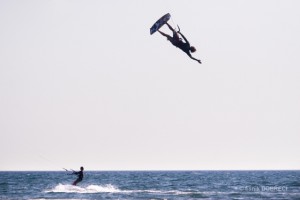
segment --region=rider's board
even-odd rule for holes
[[[160,19],[156,21],[154,25],[150,28],[150,33],[151,35],[161,28],[164,24],[166,24],[171,17],[172,16],[168,13],[166,14],[160,18]]]

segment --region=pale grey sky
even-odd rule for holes
[[[300,2],[295,0],[269,0],[187,1],[171,0],[167,1],[113,0],[106,1],[82,0],[46,0],[10,1],[0,0],[0,170],[59,170],[63,167],[76,169],[83,165],[88,170],[113,170],[240,169],[300,169],[300,37]],[[149,29],[157,19],[168,12],[172,15],[171,26],[179,24],[182,32],[197,49],[194,56],[201,59],[203,64],[199,65],[157,33],[150,36]],[[167,27],[162,27],[163,32],[170,33]]]

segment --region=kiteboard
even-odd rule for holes
[[[151,35],[161,28],[164,24],[166,24],[171,17],[172,16],[168,13],[166,14],[156,21],[154,25],[150,28],[150,33]]]

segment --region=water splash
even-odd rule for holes
[[[122,191],[118,189],[118,188],[110,184],[104,185],[91,185],[84,187],[69,185],[61,184],[59,184],[52,189],[45,191],[47,193],[86,193],[90,193],[88,194],[95,193],[118,193]]]

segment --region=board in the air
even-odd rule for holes
[[[168,13],[166,14],[156,21],[154,25],[150,28],[150,33],[151,35],[161,28],[164,24],[166,24],[171,17],[172,16]]]

